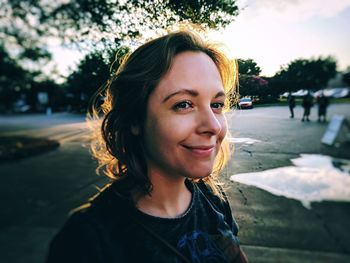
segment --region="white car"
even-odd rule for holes
[[[239,100],[239,104],[238,104],[240,109],[252,109],[253,107],[253,103],[251,98],[242,98]]]

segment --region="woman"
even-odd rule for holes
[[[237,68],[227,58],[214,47],[203,42],[199,37],[187,32],[177,32],[153,40],[140,47],[124,60],[118,71],[101,92],[105,99],[101,107],[103,114],[101,127],[92,145],[93,154],[99,161],[100,167],[112,179],[112,183],[86,205],[77,209],[51,243],[47,262],[247,262],[236,237],[238,229],[234,220],[226,197],[219,186],[218,175],[227,161],[229,150],[226,138],[227,126],[223,110],[229,107],[229,99],[234,97],[237,78]],[[102,115],[96,110],[94,117]]]

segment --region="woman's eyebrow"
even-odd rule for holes
[[[216,98],[221,97],[223,97],[221,96],[226,97],[226,94],[222,91],[221,91],[217,93],[215,97]]]
[[[183,94],[187,94],[193,97],[195,97],[199,95],[199,93],[197,91],[188,89],[183,89],[176,91],[170,94],[163,99],[162,103],[164,103],[172,97],[176,95]]]
[[[163,99],[162,103],[164,103],[172,97],[176,95],[187,94],[193,97],[196,97],[200,94],[195,90],[186,89],[183,89],[176,91],[170,94]],[[226,95],[223,91],[219,91],[214,98],[223,97],[221,96],[226,97]]]

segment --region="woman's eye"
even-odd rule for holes
[[[173,108],[176,110],[183,110],[193,107],[192,103],[188,101],[184,101],[180,102],[176,104],[175,104]]]
[[[211,106],[212,108],[217,109],[222,109],[224,107],[224,103],[220,103],[222,102],[218,103],[212,103]]]

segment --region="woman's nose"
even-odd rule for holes
[[[222,129],[222,124],[219,120],[217,115],[215,114],[211,108],[210,108],[199,113],[200,122],[199,123],[198,131],[201,133],[205,133],[213,135],[215,135],[219,134]]]

